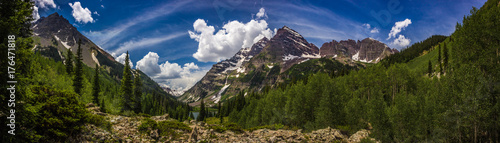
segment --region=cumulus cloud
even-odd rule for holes
[[[48,8],[53,7],[51,8],[56,8],[56,5],[53,0],[32,0],[38,8]]]
[[[115,58],[116,61],[122,64],[125,64],[126,53],[122,53],[121,55]],[[129,58],[129,64],[132,69],[133,65],[133,64],[131,60]]]
[[[401,47],[405,47],[409,45],[411,41],[412,40],[408,39],[403,35],[399,35],[399,37],[395,39],[393,43],[391,44]]]
[[[370,24],[366,23],[362,25],[363,27],[370,31],[370,33],[374,34],[375,33],[379,33],[379,29],[378,29],[375,27],[373,27],[373,30]]]
[[[405,19],[404,21],[400,21],[396,22],[394,26],[392,28],[389,34],[389,37],[386,39],[389,40],[389,39],[394,37],[395,38],[397,34],[401,32],[402,30],[403,29],[407,27],[411,24],[412,24],[411,20],[409,19]]]
[[[101,5],[102,8],[105,8],[104,5]]]
[[[53,0],[33,0],[31,1],[35,3],[33,7],[32,6],[33,11],[32,13],[33,21],[31,22],[34,22],[38,20],[39,18],[40,20],[39,9],[40,8],[46,8],[44,9],[52,8],[56,8],[56,5]]]
[[[161,72],[161,70],[158,64],[158,60],[159,58],[158,54],[153,52],[149,52],[148,54],[143,57],[143,59],[139,60],[136,64],[136,69],[139,69],[146,74],[152,77],[157,75],[157,74]]]
[[[37,6],[33,6],[32,8],[33,10],[32,14],[33,20],[33,22],[38,21],[36,20],[40,19],[40,16],[38,12],[38,7]]]
[[[75,19],[77,23],[78,22],[85,24],[86,23],[93,23],[94,21],[91,14],[92,14],[90,10],[88,8],[84,8],[82,7],[80,2],[76,1],[78,2],[73,3],[75,4],[69,3],[69,4],[72,9],[73,9],[72,14],[72,15]]]
[[[267,18],[267,14],[265,13],[265,9],[264,8],[260,8],[258,13],[256,15],[257,20],[258,19],[263,18]]]
[[[100,16],[100,14],[96,11],[95,10],[93,14],[98,15],[96,16]]]
[[[208,26],[204,19],[198,19],[193,23],[194,31],[188,31],[191,39],[195,39],[199,44],[197,52],[192,56],[199,61],[204,62],[217,62],[221,60],[226,59],[234,55],[238,51],[242,48],[246,47],[250,47],[264,37],[269,38],[273,37],[273,31],[268,28],[268,23],[264,20],[252,20],[246,23],[244,23],[237,21],[231,21],[223,26],[222,28],[214,34],[215,30],[214,26]]]
[[[379,30],[376,28],[372,28],[374,29],[370,30],[370,33],[379,33]]]
[[[136,68],[142,71],[146,74],[151,77],[157,82],[161,84],[164,84],[173,89],[181,91],[184,91],[190,88],[198,81],[204,76],[207,70],[201,70],[197,65],[192,62],[191,63],[187,63],[182,66],[176,63],[171,63],[167,61],[159,65],[158,63],[159,57],[157,53],[153,52],[149,52],[149,53],[136,63]]]

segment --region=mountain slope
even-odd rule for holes
[[[373,61],[377,61],[397,51],[389,48],[384,44],[378,41],[371,39],[365,39],[357,43],[353,40],[349,41],[341,41],[341,43],[347,43],[352,42],[350,51],[348,45],[341,48],[333,49],[338,51],[327,50],[329,47],[325,45],[333,45],[332,48],[339,44],[325,43],[324,46],[326,50],[320,49],[308,41],[296,31],[286,26],[278,30],[274,36],[270,39],[265,38],[256,43],[251,47],[243,48],[230,59],[222,61],[214,65],[204,77],[190,89],[180,96],[179,100],[197,105],[201,99],[206,99],[209,105],[230,98],[239,93],[248,94],[248,92],[261,92],[264,88],[269,87],[274,88],[297,80],[306,78],[311,74],[318,72],[322,72],[334,75],[353,69],[358,69],[365,65],[354,62],[368,60]],[[346,60],[339,57],[333,60],[331,55],[342,55],[340,54],[349,55]],[[321,55],[321,50],[328,53]]]
[[[78,40],[81,40],[81,44],[83,60],[83,63],[89,67],[94,68],[96,63],[101,68],[106,69],[107,73],[117,81],[121,79],[123,72],[124,65],[118,62],[108,53],[95,44],[89,39],[80,33],[74,26],[70,24],[68,20],[63,17],[56,12],[33,23],[31,27],[33,31],[34,46],[32,50],[39,52],[44,56],[52,58],[56,60],[64,60],[66,57],[67,50],[71,50],[75,56],[78,46]],[[144,84],[145,91],[167,96],[172,99],[174,98],[162,89],[156,82],[139,70],[134,70],[135,74],[139,74]]]

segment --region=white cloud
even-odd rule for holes
[[[105,8],[104,5],[101,5],[102,8]]]
[[[33,10],[32,14],[33,20],[33,22],[38,21],[36,20],[40,19],[40,16],[38,12],[38,7],[37,6],[33,6],[32,8]]]
[[[401,32],[402,30],[403,29],[409,26],[409,24],[413,24],[412,23],[410,19],[405,19],[404,21],[400,21],[396,22],[394,26],[392,28],[389,34],[389,37],[386,39],[388,40],[393,37],[395,38],[397,34]]]
[[[96,16],[100,16],[100,14],[96,11],[95,10],[93,14],[98,15]]]
[[[116,61],[122,64],[125,64],[126,53],[122,53],[121,55],[115,58]],[[133,65],[133,64],[131,60],[129,58],[129,64],[132,69]]]
[[[263,18],[267,18],[267,14],[265,13],[265,9],[264,8],[260,8],[258,13],[256,15],[257,20],[258,19]]]
[[[206,62],[217,62],[221,60],[226,59],[234,55],[238,51],[242,48],[252,46],[256,42],[265,37],[269,39],[273,36],[273,31],[268,28],[268,23],[264,20],[252,20],[246,23],[242,23],[238,21],[231,21],[223,26],[222,28],[214,34],[215,30],[213,26],[208,26],[204,19],[198,19],[193,23],[194,31],[188,31],[191,38],[196,40],[199,44],[197,52],[192,56],[199,61]]]
[[[136,69],[140,69],[142,71],[146,74],[152,77],[153,76],[154,76],[161,72],[161,70],[158,64],[158,60],[159,58],[158,54],[153,52],[149,52],[148,54],[143,57],[143,59],[139,60],[136,64]]]
[[[50,8],[48,7],[56,8],[56,5],[53,0],[32,0],[38,8]]]
[[[378,29],[375,27],[374,26],[372,30],[371,28],[372,28],[370,24],[366,23],[362,25],[362,26],[368,30],[369,32],[370,30],[370,33],[374,34],[375,33],[379,33],[379,29]]]
[[[372,28],[371,27],[371,25],[367,23],[363,24],[362,26],[368,29]]]
[[[117,53],[121,53],[126,51],[130,51],[136,49],[142,48],[146,48],[146,47],[158,44],[162,42],[177,38],[181,36],[183,36],[187,34],[188,33],[181,32],[183,33],[178,33],[170,34],[152,38],[145,38],[138,40],[131,40],[121,44],[119,45],[121,46],[112,52]]]
[[[399,35],[399,37],[395,39],[393,43],[392,44],[400,47],[400,48],[408,46],[410,44],[411,40],[406,38],[404,35]]]
[[[191,63],[187,63],[182,66],[176,63],[171,63],[167,61],[159,65],[158,64],[159,57],[157,53],[153,52],[149,52],[149,53],[136,63],[136,68],[142,71],[149,76],[153,78],[157,83],[164,84],[173,89],[180,91],[184,91],[190,88],[204,76],[208,70],[201,70],[197,65],[192,62]]]
[[[149,10],[145,13],[143,13],[126,21],[123,21],[118,25],[109,26],[113,28],[106,29],[99,31],[95,31],[83,32],[85,36],[89,37],[91,39],[98,44],[102,45],[103,47],[107,47],[114,46],[123,38],[120,37],[121,33],[134,26],[140,23],[147,22],[145,21],[153,20],[157,17],[171,14],[177,12],[178,10],[182,10],[182,6],[183,7],[194,1],[195,0],[185,0],[181,1],[170,2],[155,8],[151,8],[154,10]],[[105,7],[102,4],[101,7]]]
[[[78,22],[85,24],[86,23],[93,23],[94,21],[94,20],[91,15],[91,11],[87,8],[83,8],[81,5],[81,3],[77,1],[77,2],[73,3],[75,4],[69,3],[70,7],[72,7],[73,11],[72,10],[72,15],[75,19],[77,23]]]

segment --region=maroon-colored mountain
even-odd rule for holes
[[[332,42],[324,43],[320,49],[320,53],[321,57],[345,57],[357,61],[373,63],[377,63],[382,59],[390,55],[398,52],[398,50],[389,48],[386,44],[371,38],[367,38],[360,41],[355,41],[350,39],[348,40],[343,40],[339,42],[333,40]]]

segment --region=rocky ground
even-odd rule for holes
[[[180,135],[175,138],[167,136],[159,136],[157,130],[151,130],[149,135],[139,132],[138,128],[141,124],[144,118],[149,118],[139,116],[129,117],[106,114],[99,111],[98,107],[91,105],[87,108],[93,113],[101,116],[105,116],[106,120],[111,121],[111,131],[106,130],[91,124],[85,125],[84,131],[79,135],[71,139],[71,141],[80,142],[350,142],[360,142],[362,138],[367,138],[370,133],[370,130],[361,130],[350,136],[350,137],[337,129],[327,128],[314,131],[307,133],[303,133],[302,130],[281,130],[260,129],[252,131],[245,131],[241,133],[236,133],[232,131],[228,130],[222,133],[217,132],[208,128],[213,125],[202,122],[198,122],[193,120],[189,122],[185,120],[184,124],[186,124],[193,130],[189,131],[175,130]],[[168,118],[168,114],[161,116],[156,116],[148,117],[156,121],[173,120]],[[377,141],[374,138],[369,138],[373,141]]]

